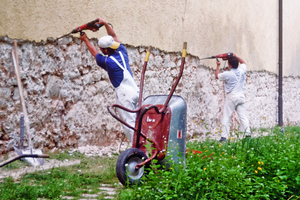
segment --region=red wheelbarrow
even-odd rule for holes
[[[153,95],[146,97],[142,102],[142,97],[144,81],[144,77],[150,53],[151,47],[148,48],[141,77],[139,101],[137,110],[131,110],[117,104],[113,104],[107,107],[110,114],[116,119],[130,128],[134,130],[134,132],[132,148],[125,150],[119,157],[116,164],[116,171],[118,179],[124,185],[131,184],[136,184],[140,182],[142,177],[146,175],[148,170],[145,169],[150,166],[151,160],[156,159],[160,163],[169,163],[167,160],[171,159],[173,163],[185,163],[186,133],[186,123],[187,107],[186,103],[182,97],[173,94],[181,78],[184,68],[187,44],[186,41],[183,46],[180,71],[178,76],[169,94],[170,95]],[[115,108],[123,109],[128,112],[137,113],[135,127],[133,127],[128,124],[116,114]],[[147,153],[151,156],[148,158]]]

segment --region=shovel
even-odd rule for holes
[[[39,155],[43,154],[41,150],[39,149],[34,149],[32,148],[32,144],[29,126],[29,122],[27,112],[23,95],[21,82],[19,68],[17,56],[17,43],[14,39],[14,49],[16,50],[12,50],[12,54],[14,66],[17,78],[18,85],[21,103],[22,105],[22,109],[23,113],[21,113],[21,117],[20,118],[21,122],[20,135],[20,141],[19,146],[14,146],[14,148],[18,155],[33,155],[31,154]],[[39,158],[29,157],[26,156],[22,159],[24,160],[33,166],[43,165],[44,164],[44,160],[43,158]],[[26,149],[23,144],[24,139],[25,125],[26,127],[28,145]]]

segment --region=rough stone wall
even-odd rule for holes
[[[115,92],[109,81],[107,73],[96,65],[95,60],[78,38],[65,38],[57,44],[50,39],[45,42],[37,43],[26,41],[18,41],[18,55],[24,96],[29,116],[30,126],[34,147],[45,149],[76,147],[87,145],[105,146],[121,139],[123,135],[121,125],[107,112],[107,106],[115,102]],[[202,65],[198,57],[187,54],[185,69],[181,80],[175,93],[182,96],[188,104],[187,131],[189,136],[216,137],[219,129],[223,103],[225,95],[222,81],[215,80],[213,68]],[[2,37],[0,41],[0,155],[10,150],[20,129],[19,116],[21,107],[18,89],[11,53],[13,42],[10,38]],[[246,99],[251,128],[270,127],[277,123],[277,75],[266,71],[248,71],[246,81]],[[178,74],[181,61],[181,52],[167,52],[157,49],[153,49],[149,59],[147,71],[145,75],[144,98],[149,95],[162,94],[168,94]],[[284,77],[284,124],[300,124],[299,109],[300,92],[298,88],[300,81],[299,77]],[[135,47],[126,45],[133,74],[139,86],[141,73],[147,47]],[[238,118],[234,113],[232,128],[238,128]],[[96,45],[96,39],[91,41]]]

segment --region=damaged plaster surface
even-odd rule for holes
[[[278,31],[279,2],[272,0],[262,0],[240,1],[236,0],[218,1],[209,1],[205,0],[189,1],[178,0],[166,1],[156,0],[140,2],[141,1],[124,0],[120,2],[112,1],[88,1],[84,3],[80,3],[76,0],[52,1],[20,1],[2,0],[0,10],[1,23],[0,36],[27,40],[39,42],[50,37],[57,38],[79,26],[87,23],[100,16],[112,24],[119,38],[124,43],[136,46],[145,46],[150,45],[169,52],[176,51],[181,51],[181,44],[186,41],[189,46],[189,53],[196,56],[205,57],[221,53],[232,52],[238,53],[247,61],[249,70],[265,70],[278,73]],[[298,51],[300,47],[300,37],[299,17],[300,1],[283,1],[283,57],[283,76],[300,75]],[[87,32],[89,37],[97,38],[106,34],[106,30],[102,28],[97,32]]]
[[[95,146],[108,146],[116,142],[120,142],[123,137],[121,124],[108,113],[107,107],[115,102],[115,93],[106,72],[97,66],[95,60],[78,38],[68,37],[57,43],[50,39],[45,42],[38,43],[27,41],[18,41],[18,56],[24,97],[29,117],[30,127],[34,147],[49,150],[56,148],[61,149],[78,147],[90,145]],[[222,82],[215,79],[214,71],[212,67],[202,65],[199,58],[188,54],[183,75],[175,93],[183,97],[187,103],[187,137],[216,138],[220,137],[219,128],[221,124],[222,110],[225,94]],[[4,36],[0,41],[0,143],[0,154],[4,154],[12,149],[18,135],[20,128],[19,116],[21,111],[20,99],[11,53],[14,41]],[[276,74],[265,71],[248,71],[246,79],[245,92],[248,115],[251,128],[271,127],[277,124],[277,102],[278,78]],[[179,72],[181,61],[181,52],[167,52],[152,48],[145,77],[144,91],[143,98],[152,95],[168,94]],[[300,81],[300,77],[284,77],[283,82],[283,115],[284,125],[295,125],[300,123],[300,92],[298,88]],[[135,47],[126,45],[133,74],[138,86],[140,85],[140,78],[147,47]],[[232,118],[232,129],[238,128],[238,118],[235,113]],[[96,47],[97,41],[91,40]]]

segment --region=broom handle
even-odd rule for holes
[[[17,78],[19,92],[22,108],[22,112],[24,113],[25,125],[27,133],[28,144],[30,148],[32,147],[32,143],[30,133],[29,122],[26,108],[23,94],[22,89],[22,87],[20,75],[19,66],[17,52],[17,43],[15,39],[14,41],[14,50],[12,50],[12,54],[14,65],[15,70]]]

